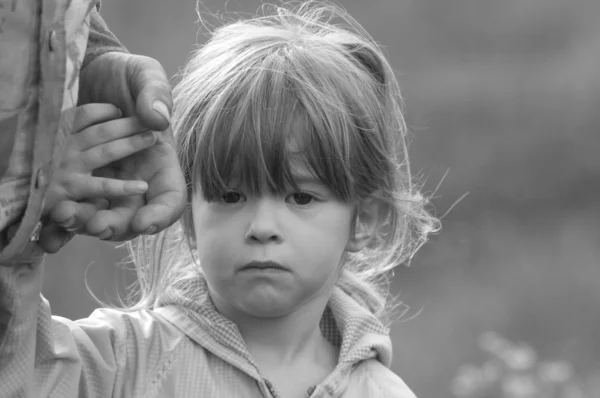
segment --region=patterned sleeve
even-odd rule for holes
[[[91,12],[90,27],[88,44],[82,68],[102,54],[115,51],[128,53],[129,52],[119,40],[110,30],[98,11],[98,7],[95,7]]]
[[[116,391],[123,391],[123,383],[126,377],[122,360],[126,351],[124,326],[109,319],[85,319],[81,324],[59,317],[52,317],[49,303],[40,293],[42,284],[44,264],[38,256],[36,260],[21,263],[16,267],[0,267],[0,397],[63,397],[96,398],[113,396]]]

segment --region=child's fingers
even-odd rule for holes
[[[78,175],[72,177],[69,181],[67,189],[71,198],[77,200],[86,198],[101,197],[106,198],[144,194],[148,188],[146,181],[139,181],[131,180],[131,181],[89,176]]]
[[[116,199],[111,204],[111,208],[107,210],[99,211],[87,221],[85,228],[88,234],[103,240],[122,241],[134,238],[138,234],[133,234],[131,230],[131,222],[135,214],[135,209],[143,205],[143,196],[130,196],[128,197],[121,197]]]
[[[81,202],[69,201],[67,200],[59,202],[52,210],[49,215],[50,220],[60,226],[65,230],[71,232],[81,233],[85,234],[87,232],[84,228],[87,221],[97,212],[108,208],[110,204],[108,200],[103,198],[94,198]]]
[[[96,103],[88,104],[77,107],[72,132],[73,135],[93,125],[120,118],[122,114],[121,110],[112,104]]]
[[[114,120],[109,120],[105,122],[91,126],[80,132],[76,137],[79,148],[82,151],[123,138],[135,135],[149,130],[146,127],[142,125],[138,118],[130,117],[128,118],[121,118]]]
[[[87,170],[91,171],[99,168],[155,145],[157,138],[153,131],[148,131],[143,133],[109,142],[89,149],[84,153],[82,157]]]

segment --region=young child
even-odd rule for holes
[[[11,396],[110,397],[269,397],[292,398],[351,397],[406,398],[415,396],[399,377],[389,370],[392,351],[387,325],[390,317],[386,279],[392,268],[408,260],[439,224],[425,209],[426,201],[411,182],[400,93],[394,74],[381,49],[357,22],[337,7],[309,2],[295,7],[279,7],[270,15],[230,23],[216,30],[208,42],[193,54],[175,90],[174,127],[179,155],[188,186],[189,205],[180,222],[158,235],[142,237],[132,246],[138,280],[133,303],[126,309],[99,309],[89,318],[75,322],[50,315],[49,303],[40,298],[40,269],[35,269],[16,280],[18,298],[0,297],[18,312],[8,327],[13,338],[0,347],[0,383]]]

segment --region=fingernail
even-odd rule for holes
[[[139,194],[144,193],[147,191],[148,187],[147,183],[143,181],[133,181],[135,182],[131,182],[131,187],[132,191],[139,193]]]
[[[149,131],[141,134],[141,137],[144,142],[149,143],[153,142],[156,140],[156,136],[153,131]]]
[[[68,231],[68,230],[74,226],[76,220],[75,217],[70,217],[68,220],[60,224],[62,228],[63,228]]]
[[[101,240],[105,240],[110,238],[113,234],[113,232],[111,228],[108,228],[101,233],[96,235],[97,238]]]
[[[170,114],[168,108],[164,102],[160,101],[154,101],[152,106],[154,110],[162,116],[164,117],[167,122],[170,122]]]
[[[144,234],[148,235],[152,235],[152,234],[156,233],[157,229],[157,227],[153,225],[152,225],[144,231]]]

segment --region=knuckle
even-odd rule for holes
[[[111,192],[111,185],[112,180],[107,179],[103,179],[100,183],[100,190],[103,194],[107,194]]]
[[[76,189],[78,184],[77,183],[74,179],[68,178],[62,180],[62,184],[66,192],[73,193]]]
[[[90,104],[86,104],[77,108],[76,115],[76,119],[81,120],[89,120],[91,117],[91,109]]]
[[[101,158],[105,160],[109,160],[112,159],[113,155],[113,152],[110,145],[104,145],[100,147],[100,154]]]
[[[100,140],[100,142],[105,142],[111,139],[112,137],[112,131],[106,128],[105,125],[99,125],[95,134],[96,138]]]
[[[131,138],[130,143],[134,148],[141,148],[146,146],[150,144],[150,140],[152,137],[148,135],[147,131],[146,133],[139,134]]]

